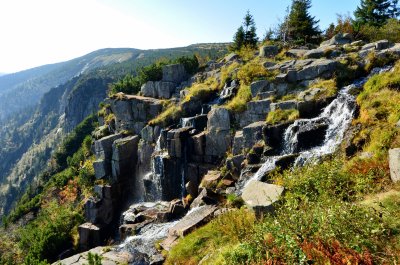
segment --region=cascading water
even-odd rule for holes
[[[267,157],[261,167],[242,187],[246,185],[252,180],[261,180],[264,175],[276,168],[275,164],[278,159],[286,155],[290,155],[296,152],[299,154],[294,163],[295,166],[300,166],[317,160],[325,155],[332,154],[340,144],[343,139],[345,132],[351,124],[356,108],[355,97],[348,92],[356,88],[361,88],[367,81],[370,77],[376,74],[389,71],[392,67],[388,66],[383,68],[377,68],[373,69],[368,77],[357,80],[352,84],[341,89],[336,99],[329,104],[318,117],[311,119],[301,119],[297,120],[287,128],[284,134],[283,145],[283,149],[280,156]],[[301,132],[308,131],[315,129],[320,126],[326,126],[326,132],[322,144],[307,150],[298,150],[299,141],[298,138]]]
[[[164,173],[164,168],[163,159],[167,156],[166,152],[162,150],[161,145],[161,134],[158,138],[151,163],[151,167],[152,171],[146,174],[143,179],[145,184],[145,190],[144,201],[158,201],[162,199],[162,185],[161,181]]]

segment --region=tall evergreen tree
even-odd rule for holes
[[[256,32],[256,28],[254,20],[252,15],[251,15],[248,10],[244,19],[243,25],[240,26],[234,36],[233,45],[232,43],[231,50],[239,50],[244,46],[248,46],[254,49],[257,45],[258,39]]]
[[[299,43],[310,43],[320,41],[314,37],[319,37],[320,33],[317,25],[319,21],[315,19],[315,17],[311,16],[308,11],[311,7],[311,0],[293,0],[291,5],[290,12],[287,18],[287,39]]]
[[[360,7],[359,5],[354,13],[355,17],[355,22],[359,25],[381,26],[386,23],[389,18],[396,18],[399,14],[399,10],[397,4],[398,0],[361,0]]]

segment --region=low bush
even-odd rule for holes
[[[292,109],[284,110],[278,109],[274,111],[270,111],[267,116],[266,121],[270,124],[275,124],[280,123],[286,121],[293,121],[299,118],[299,111],[296,109]]]
[[[252,98],[250,87],[242,84],[239,88],[237,93],[234,97],[234,98],[229,101],[225,104],[225,108],[237,113],[245,111],[247,107],[246,105]]]

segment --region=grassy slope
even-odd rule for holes
[[[350,159],[343,156],[341,151],[322,163],[275,174],[272,179],[275,183],[285,186],[287,191],[281,201],[275,215],[267,215],[257,221],[251,212],[245,209],[235,210],[215,220],[180,240],[177,246],[172,249],[167,259],[167,264],[196,264],[201,261],[205,264],[370,264],[394,264],[399,261],[400,251],[400,185],[391,184],[387,157],[389,148],[400,147],[400,131],[394,125],[400,118],[400,61],[393,72],[382,74],[372,78],[365,84],[364,89],[357,99],[360,109],[360,116],[352,122],[361,128],[352,141],[361,148],[357,154]]]

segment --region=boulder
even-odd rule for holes
[[[84,223],[78,227],[79,237],[79,241],[80,249],[83,250],[87,250],[94,247],[101,245],[103,240],[102,235],[102,229],[99,225],[95,225],[91,223]]]
[[[207,173],[202,179],[200,186],[202,188],[210,188],[217,185],[219,180],[221,179],[221,172],[219,171],[211,170],[207,172]]]
[[[200,134],[197,134],[191,137],[192,141],[192,150],[191,155],[199,156],[203,156],[205,152],[206,134],[205,132],[201,132]]]
[[[263,128],[266,124],[266,122],[264,121],[260,121],[251,124],[243,128],[243,148],[248,148],[248,149],[252,148],[254,144],[258,141],[263,139]]]
[[[85,219],[89,222],[96,224],[99,224],[106,225],[110,224],[113,219],[114,209],[113,200],[104,198],[103,199],[93,198],[89,198],[86,202],[84,206],[85,215]]]
[[[155,82],[153,81],[149,81],[147,82],[141,86],[141,95],[145,96],[146,97],[151,97],[155,98],[156,96]]]
[[[314,61],[310,64],[306,66],[302,69],[298,71],[297,72],[297,81],[309,80],[314,79],[318,77],[322,77],[326,78],[331,77],[336,69],[337,63],[336,61],[327,59],[320,59]]]
[[[272,212],[274,211],[274,205],[281,197],[284,191],[284,187],[276,185],[264,183],[264,182],[252,180],[243,188],[242,198],[247,205],[253,209],[258,216],[262,215],[263,213]]]
[[[249,112],[250,113],[252,114],[263,115],[265,120],[266,116],[266,113],[267,115],[270,110],[271,99],[266,99],[264,100],[251,101],[247,103],[247,108]]]
[[[167,65],[162,68],[162,81],[169,82],[173,82],[178,84],[187,79],[188,76],[184,66],[183,64],[174,64],[172,65]]]
[[[400,148],[396,148],[394,149],[390,149],[389,152],[389,159],[390,175],[393,182],[397,182],[400,181]]]
[[[362,45],[361,51],[372,50],[376,50],[378,51],[389,48],[390,46],[390,42],[387,40],[382,40],[366,44],[363,47]]]
[[[279,48],[277,46],[273,45],[265,45],[260,47],[259,56],[262,57],[272,57],[278,54],[279,52]]]
[[[263,132],[264,140],[265,144],[275,149],[277,154],[281,148],[282,142],[282,138],[284,133],[290,124],[291,123],[279,123],[281,124],[273,125],[267,125],[263,127]]]
[[[305,58],[313,58],[318,59],[322,57],[324,57],[325,52],[323,51],[325,50],[321,49],[317,48],[319,49],[313,49],[306,52],[303,56]]]
[[[213,108],[208,114],[207,119],[208,117],[207,126],[208,131],[213,131],[230,130],[230,115],[228,110],[224,108]]]
[[[231,53],[226,56],[225,57],[223,60],[225,63],[226,61],[226,63],[235,61],[239,59],[239,56],[235,53]]]
[[[217,204],[219,200],[218,195],[214,192],[206,188],[202,188],[200,193],[199,194],[194,200],[191,205],[191,209],[205,205],[215,205]]]
[[[299,58],[303,57],[306,52],[308,52],[308,49],[292,49],[288,50],[285,54],[286,54],[286,56],[290,57]]]
[[[256,81],[252,83],[251,83],[250,87],[251,93],[253,97],[257,96],[260,92],[264,92],[269,91],[269,87],[270,83],[266,80],[258,80],[260,81]]]
[[[206,140],[205,155],[211,157],[223,157],[228,150],[231,146],[231,135],[229,130],[212,130],[207,132],[206,136]],[[219,161],[212,159],[213,160],[209,162],[217,163]]]
[[[102,179],[110,176],[111,174],[111,164],[110,160],[99,159],[95,161],[94,160],[93,165],[96,179]]]
[[[271,103],[270,107],[271,111],[275,111],[279,109],[282,110],[297,109],[297,101],[295,100],[286,100],[288,101],[283,101],[275,103]]]
[[[189,213],[179,221],[172,227],[169,230],[169,236],[178,236],[182,237],[186,235],[192,231],[196,228],[206,223],[212,219],[214,213],[217,209],[217,207],[213,205],[206,205],[198,207]]]
[[[339,33],[334,36],[329,40],[325,41],[320,44],[321,48],[322,46],[337,45],[342,45],[350,43],[353,41],[353,38],[351,34],[347,33]]]
[[[176,86],[178,86],[173,82],[161,81],[155,83],[155,93],[154,97],[156,98],[165,99],[170,99],[173,95],[175,91]]]
[[[243,131],[236,131],[235,134],[233,142],[232,151],[233,155],[237,155],[241,153],[244,147],[244,140]]]
[[[122,138],[122,134],[113,134],[100,139],[94,142],[95,152],[96,158],[98,159],[111,160],[112,156],[112,146],[115,140]]]
[[[180,128],[171,130],[167,132],[167,147],[169,156],[177,158],[183,158],[185,149],[187,146],[191,128],[189,127],[183,127],[185,128]]]

